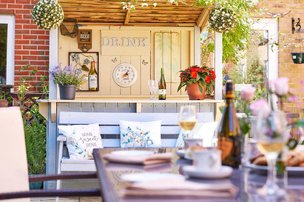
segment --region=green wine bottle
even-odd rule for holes
[[[233,85],[232,81],[228,80],[225,87],[226,91],[225,97],[226,103],[219,126],[218,133],[218,147],[222,153],[222,164],[230,166],[234,168],[238,168],[241,163],[242,139],[239,123],[238,119],[236,115],[236,110],[234,104],[234,94]]]
[[[161,68],[161,75],[159,83],[159,93],[158,91],[159,96],[159,100],[166,100],[166,83],[164,75],[164,70],[165,69]]]

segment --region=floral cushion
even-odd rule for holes
[[[70,158],[75,160],[78,159],[78,160],[83,159],[93,159],[92,152],[94,148],[103,148],[102,140],[100,134],[99,128],[99,124],[91,124],[89,125],[84,125],[62,126],[58,126],[59,132],[61,134],[67,137],[67,146]]]
[[[142,122],[120,121],[120,138],[121,146],[122,148],[135,147],[161,147],[161,121],[143,122]]]

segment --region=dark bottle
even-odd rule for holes
[[[238,119],[236,115],[236,112],[234,104],[234,97],[233,84],[231,80],[228,80],[226,84],[226,93],[225,95],[226,105],[223,112],[221,121],[219,125],[218,132],[218,147],[222,153],[222,164],[230,166],[234,168],[238,168],[241,163],[241,154],[242,138]]]
[[[98,83],[98,78],[97,74],[98,76],[95,66],[95,61],[92,61],[91,63],[91,67],[88,75],[89,85],[89,90],[92,91],[97,91]]]
[[[158,91],[159,96],[159,100],[166,100],[166,83],[164,75],[164,70],[165,69],[161,68],[161,77],[159,83],[159,93]]]

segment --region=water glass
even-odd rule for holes
[[[156,100],[157,98],[158,86],[158,82],[155,80],[148,80],[148,85],[150,92],[150,96],[151,94],[150,99],[152,100]]]

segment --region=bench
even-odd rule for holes
[[[178,137],[180,130],[178,119],[178,113],[115,113],[93,112],[66,112],[62,111],[59,115],[58,125],[74,125],[89,124],[98,123],[100,127],[100,133],[102,137],[103,146],[107,148],[116,148],[120,147],[120,135],[119,122],[120,120],[135,121],[140,121],[140,122],[161,120],[161,147],[175,147],[176,141]],[[61,172],[74,171],[97,171],[93,160],[73,160],[63,155],[64,148],[64,144],[66,140],[65,136],[59,134],[57,138],[58,144],[58,158],[57,173],[60,174]],[[202,112],[198,114],[198,122],[210,122],[214,121],[214,114],[211,112]],[[57,182],[57,188],[60,186]]]

